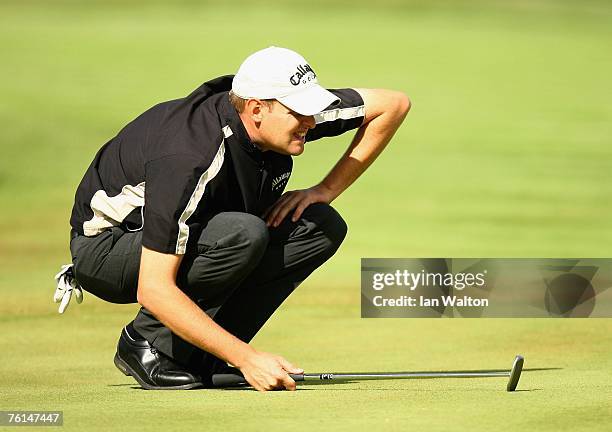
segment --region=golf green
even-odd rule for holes
[[[0,47],[3,57],[0,84],[0,203],[0,353],[0,410],[63,410],[65,430],[258,430],[283,428],[300,430],[609,430],[612,419],[612,319],[360,319],[360,257],[610,257],[612,240],[612,167],[610,83],[612,72],[612,5],[605,1],[407,1],[298,3],[287,1],[233,2],[231,7],[207,2],[79,2],[5,1],[0,4]],[[68,222],[75,188],[97,149],[130,120],[155,103],[184,96],[206,79],[234,72],[247,54],[269,45],[287,46],[301,52],[312,64],[323,84],[329,87],[384,87],[404,91],[414,101],[411,112],[387,149],[358,182],[333,203],[349,224],[349,234],[338,254],[301,285],[252,342],[257,349],[281,354],[308,372],[436,371],[510,368],[515,354],[525,355],[525,367],[516,393],[505,392],[506,378],[393,380],[300,385],[297,392],[259,393],[249,389],[176,391],[144,391],[115,368],[112,361],[121,327],[136,314],[137,305],[110,305],[86,293],[83,305],[72,304],[62,317],[52,301],[54,273],[68,260]],[[289,188],[309,187],[326,173],[350,141],[349,135],[308,144],[304,156],[297,157]]]

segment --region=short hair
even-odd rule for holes
[[[232,91],[230,89],[229,94],[229,99],[230,103],[234,106],[238,113],[242,113],[244,110],[248,99],[245,99],[237,95]],[[262,102],[270,108],[273,106],[274,99],[261,99]]]

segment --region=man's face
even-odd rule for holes
[[[315,127],[315,123],[314,116],[304,116],[293,111],[279,102],[275,100],[262,106],[261,113],[261,121],[259,127],[259,140],[258,144],[262,150],[270,150],[278,153],[297,156],[301,154],[304,150],[305,137],[308,130]]]

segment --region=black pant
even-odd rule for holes
[[[335,253],[345,237],[347,228],[341,216],[328,204],[311,204],[296,223],[291,222],[289,215],[278,228],[268,229],[261,218],[245,213],[233,212],[221,213],[212,218],[202,230],[197,243],[197,249],[184,255],[177,277],[177,285],[223,328],[245,342],[249,342],[274,312],[300,283]],[[76,278],[85,290],[105,300],[115,303],[135,303],[140,260],[142,232],[126,232],[119,228],[113,228],[95,237],[78,236],[70,242]],[[197,349],[174,334],[145,309],[141,308],[134,321],[134,328],[155,347],[165,354],[186,365],[201,365],[205,369],[213,365],[218,359]]]

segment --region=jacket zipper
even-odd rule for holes
[[[267,178],[268,173],[266,169],[266,165],[265,160],[261,160],[259,169],[260,179],[258,200],[261,203],[263,196],[265,182]]]

